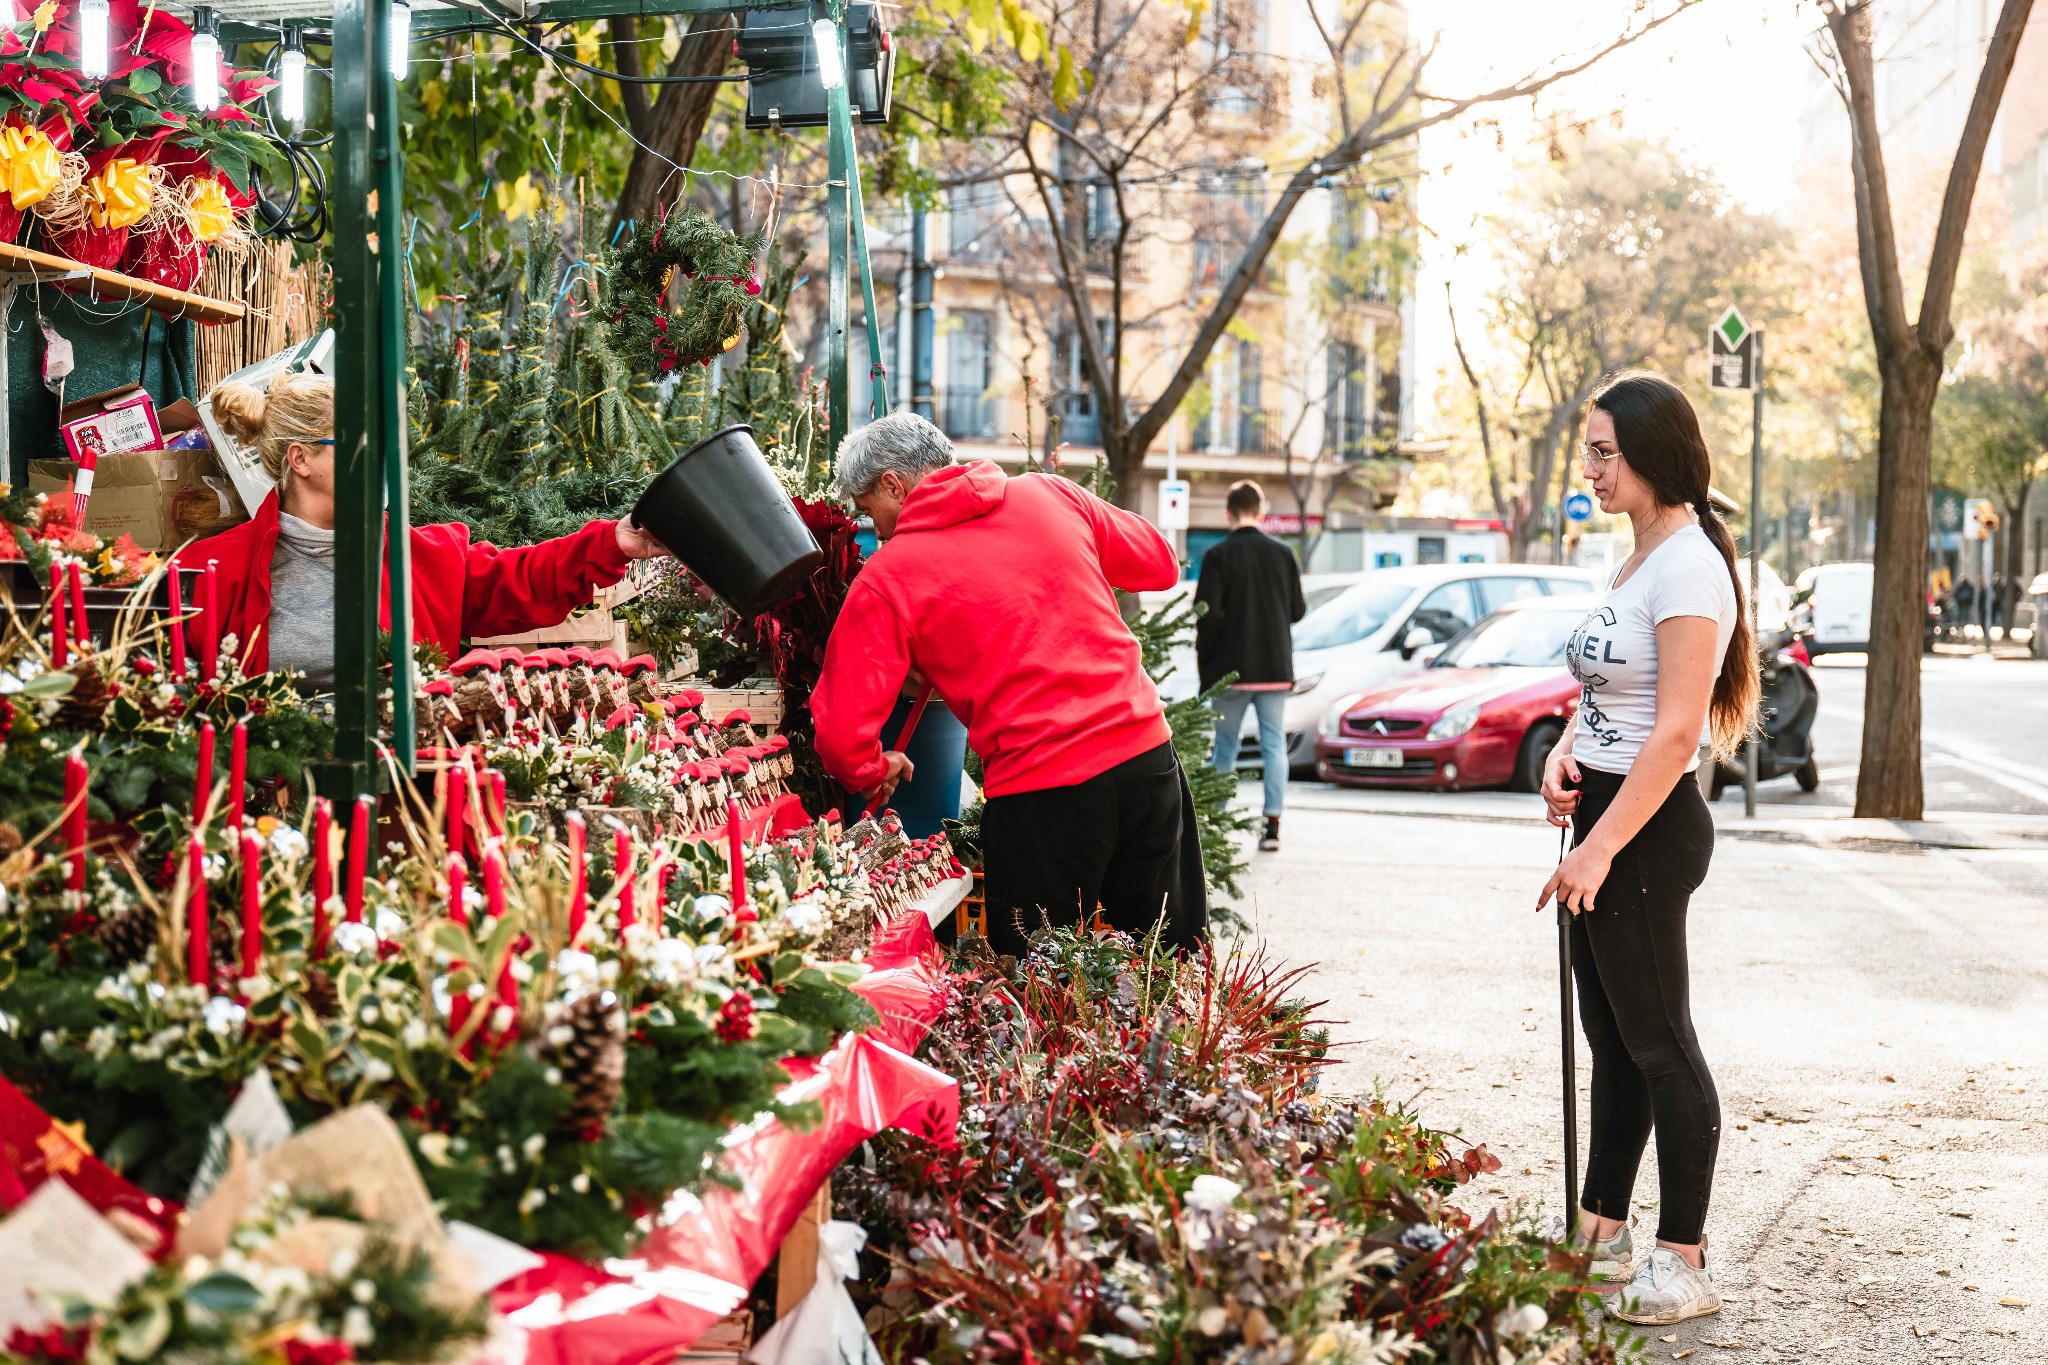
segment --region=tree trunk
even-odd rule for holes
[[[1923,816],[1921,666],[1924,631],[1932,411],[1941,374],[1941,355],[1915,347],[1899,349],[1882,359],[1874,586],[1855,816],[1915,821]]]
[[[630,164],[611,223],[613,233],[624,221],[650,218],[682,182],[682,167],[688,166],[722,85],[706,81],[688,84],[625,88],[660,91],[641,119],[631,120],[644,126]],[[673,76],[715,76],[723,74],[733,54],[730,36],[710,36],[707,29],[729,35],[735,27],[732,14],[699,16],[685,36],[667,72]],[[630,94],[626,103],[630,119],[635,107]],[[620,47],[622,57],[632,49]]]

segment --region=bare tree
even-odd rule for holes
[[[1990,134],[2032,9],[2032,0],[2005,0],[1989,41],[1951,167],[1921,293],[1918,317],[1910,322],[1877,109],[1870,0],[1820,0],[1833,60],[1828,68],[1848,109],[1863,292],[1881,374],[1874,601],[1855,815],[1867,818],[1919,819],[1923,812],[1920,664],[1925,617],[1926,563],[1933,409],[1952,332],[1951,306],[1970,213]]]
[[[1216,287],[1189,302],[1200,322],[1151,397],[1140,397],[1125,349],[1128,335],[1148,322],[1126,312],[1134,250],[1163,230],[1146,206],[1160,184],[1201,173],[1225,182],[1239,170],[1229,157],[1230,131],[1214,121],[1220,94],[1253,105],[1280,84],[1272,66],[1244,48],[1247,21],[1240,7],[1225,5],[1195,31],[1172,8],[1083,0],[1054,10],[1048,22],[1051,40],[1072,49],[1074,67],[1092,73],[1093,81],[1074,89],[1053,72],[1020,62],[1013,67],[1014,117],[994,167],[1027,173],[1039,196],[1050,231],[1050,272],[1066,301],[1119,501],[1136,503],[1145,454],[1194,386],[1245,300],[1267,277],[1269,261],[1295,211],[1311,189],[1478,107],[1533,96],[1656,30],[1702,0],[1677,0],[1587,54],[1552,62],[1497,88],[1457,97],[1427,91],[1424,78],[1433,45],[1408,39],[1391,5],[1364,0],[1305,0],[1328,59],[1316,89],[1333,104],[1334,135],[1323,149],[1289,174],[1269,200],[1261,183],[1243,234],[1228,234],[1236,258],[1218,270]]]
[[[639,43],[639,17],[610,19],[618,69],[627,79],[618,83],[635,146],[612,221],[614,229],[622,221],[649,218],[668,197],[690,162],[721,88],[718,81],[732,57],[733,14],[699,15],[684,32],[664,76],[677,83],[646,84]]]

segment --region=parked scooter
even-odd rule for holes
[[[1764,632],[1757,642],[1761,680],[1760,716],[1761,742],[1758,752],[1759,782],[1790,774],[1805,793],[1818,789],[1819,771],[1809,735],[1818,709],[1818,690],[1808,666],[1810,661],[1798,635],[1789,627]],[[1717,765],[1711,781],[1712,797],[1718,799],[1726,785],[1741,785],[1746,774],[1747,746]]]

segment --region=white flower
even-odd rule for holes
[[[104,1061],[117,1045],[118,1033],[112,1025],[103,1025],[93,1029],[87,1039],[87,1048],[95,1060]],[[0,1032],[12,1032],[7,1028],[0,1028]]]
[[[528,1190],[521,1197],[519,1201],[519,1208],[522,1213],[530,1213],[542,1205],[546,1199],[546,1192],[537,1187]]]
[[[514,958],[509,964],[509,970],[514,980],[519,983],[530,982],[535,974],[531,965],[522,958]]]
[[[1216,1215],[1225,1212],[1242,1191],[1242,1186],[1226,1178],[1211,1174],[1204,1174],[1196,1177],[1184,1200],[1188,1207],[1207,1214]]]
[[[446,1165],[449,1151],[450,1139],[447,1134],[438,1132],[429,1132],[421,1135],[416,1142],[421,1155],[434,1165]]]
[[[365,1060],[362,1069],[364,1078],[374,1084],[383,1084],[393,1080],[395,1073],[393,1068],[387,1063],[380,1059],[372,1057]]]
[[[557,956],[555,967],[565,986],[570,986],[580,991],[594,988],[599,980],[597,959],[590,953],[575,949],[566,949]]]
[[[303,834],[291,826],[280,824],[272,833],[268,841],[272,854],[286,861],[296,861],[306,856],[311,848],[309,842]]]
[[[791,928],[801,935],[814,935],[821,927],[826,916],[823,907],[811,900],[793,902],[784,912],[784,917]]]
[[[692,904],[693,911],[700,919],[709,920],[722,918],[730,914],[732,907],[729,898],[722,894],[708,893],[696,897]]]
[[[1542,1331],[1548,1322],[1547,1313],[1539,1305],[1523,1304],[1512,1309],[1504,1311],[1497,1316],[1495,1325],[1496,1331],[1501,1337],[1527,1337]]]
[[[1094,1343],[1106,1353],[1130,1359],[1134,1359],[1147,1354],[1145,1348],[1129,1337],[1116,1334],[1110,1334],[1092,1338]]]
[[[19,1021],[17,1017],[3,1010],[0,1010],[0,1036],[13,1037],[19,1030]],[[94,1030],[96,1036],[98,1030]]]
[[[548,1066],[543,1069],[543,1079],[545,1084],[555,1086],[561,1084],[561,1073],[558,1067]]]
[[[375,1024],[381,1015],[378,1005],[372,1001],[365,1004],[362,1008],[360,1017],[364,1024]]]
[[[355,955],[375,951],[378,940],[377,933],[364,923],[345,920],[333,928],[332,940],[336,948],[344,954]]]
[[[590,1185],[589,1175],[580,1171],[569,1180],[571,1190],[580,1195],[588,1192]]]
[[[548,1029],[545,1034],[546,1040],[552,1047],[559,1048],[566,1046],[575,1036],[575,1032],[572,1027],[565,1025],[556,1025]]]
[[[506,1174],[511,1174],[517,1169],[515,1156],[510,1145],[501,1143],[497,1149],[496,1157],[501,1168]]]
[[[537,1162],[545,1151],[547,1140],[545,1134],[535,1133],[526,1138],[521,1145],[521,1150],[529,1161]]]
[[[227,996],[214,996],[207,1001],[202,1014],[202,1021],[207,1030],[217,1036],[225,1037],[240,1030],[246,1018],[246,1009]]]
[[[402,1043],[410,1050],[417,1050],[425,1046],[428,1038],[428,1029],[424,1020],[416,1017],[407,1021],[400,1033]]]
[[[700,967],[710,967],[721,961],[726,955],[726,946],[717,940],[697,945],[694,951],[695,960]]]
[[[375,925],[377,935],[384,939],[396,939],[404,933],[406,926],[404,919],[395,912],[387,908],[377,910]]]
[[[502,1034],[510,1030],[516,1014],[510,1005],[500,1004],[492,1012],[490,1023],[491,1031],[495,1034]]]
[[[357,1304],[367,1305],[373,1303],[376,1297],[376,1288],[374,1282],[366,1278],[355,1280],[350,1287],[351,1296]]]
[[[331,1255],[328,1268],[331,1279],[339,1280],[349,1277],[359,1263],[360,1253],[356,1248],[344,1245],[336,1249]]]
[[[646,971],[666,984],[674,984],[688,978],[694,963],[695,952],[687,942],[679,939],[666,938],[656,941],[647,960]]]
[[[344,1315],[340,1337],[350,1345],[360,1347],[369,1345],[374,1339],[374,1330],[368,1312],[364,1307],[359,1305],[350,1307]]]

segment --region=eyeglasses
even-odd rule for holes
[[[1603,463],[1619,457],[1622,452],[1603,450],[1596,446],[1589,443],[1582,443],[1579,448],[1580,457],[1584,460]]]

